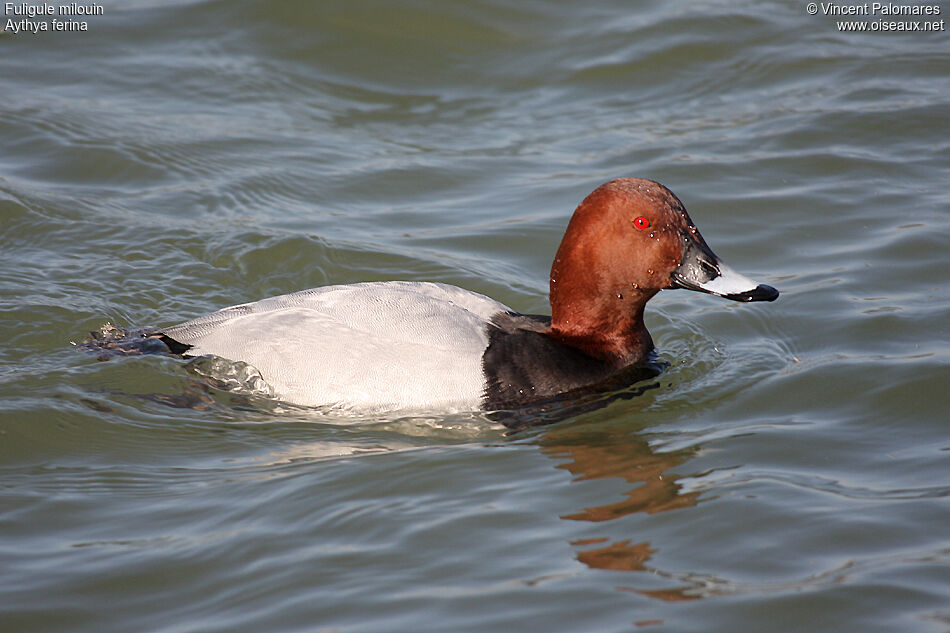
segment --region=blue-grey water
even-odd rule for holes
[[[950,11],[942,2],[939,16],[856,16],[869,32],[849,32],[802,2],[597,2],[204,0],[103,2],[82,31],[0,33],[0,630],[12,632],[403,632],[407,631],[944,632],[950,630],[950,47],[946,31],[882,31],[882,21],[937,22]],[[654,178],[677,192],[713,249],[734,268],[783,292],[776,303],[743,305],[684,291],[663,292],[648,307],[647,321],[667,369],[654,387],[596,410],[567,410],[558,423],[510,436],[480,415],[344,418],[242,397],[206,386],[180,359],[151,356],[99,360],[73,345],[104,324],[165,326],[232,304],[331,283],[392,279],[443,281],[485,293],[523,312],[546,312],[550,261],[574,206],[598,184],[621,175]]]

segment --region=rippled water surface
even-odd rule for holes
[[[950,192],[950,45],[946,31],[853,33],[797,2],[319,2],[259,0],[156,2],[107,2],[82,32],[0,33],[0,630],[46,632],[752,631],[925,632],[950,630]],[[734,268],[783,291],[776,303],[743,305],[685,291],[663,292],[649,305],[647,321],[667,369],[654,384],[633,386],[606,406],[567,408],[556,423],[509,436],[482,415],[345,418],[210,389],[180,359],[136,356],[103,362],[71,345],[104,324],[165,326],[232,304],[325,284],[390,279],[444,281],[487,294],[525,313],[547,312],[547,272],[571,210],[596,185],[618,176],[653,177],[679,194],[711,247]]]

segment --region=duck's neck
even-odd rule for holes
[[[573,214],[552,264],[550,279],[550,298],[552,317],[550,336],[589,355],[621,367],[640,362],[654,347],[643,321],[644,306],[648,301],[660,288],[647,288],[632,282],[639,265],[639,256],[627,251],[628,245],[617,236],[626,224],[626,211],[616,210],[627,200],[610,188],[600,187],[582,201]]]
[[[645,304],[657,291],[648,292],[623,285],[615,287],[594,284],[574,283],[567,277],[557,278],[552,274],[550,299],[552,309],[551,336],[561,342],[579,349],[589,355],[622,367],[637,363],[644,359],[653,348],[653,341],[643,321]]]

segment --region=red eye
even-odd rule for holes
[[[638,216],[633,222],[635,227],[640,230],[644,230],[650,227],[650,220],[643,216]]]

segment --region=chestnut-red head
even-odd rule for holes
[[[550,298],[552,310],[551,335],[596,357],[627,365],[641,359],[652,347],[652,341],[643,323],[643,310],[647,301],[662,289],[682,287],[710,293],[741,301],[774,300],[779,294],[774,288],[757,284],[726,267],[707,246],[680,201],[669,189],[654,181],[622,177],[601,185],[583,200],[573,214],[553,263],[550,280]]]

